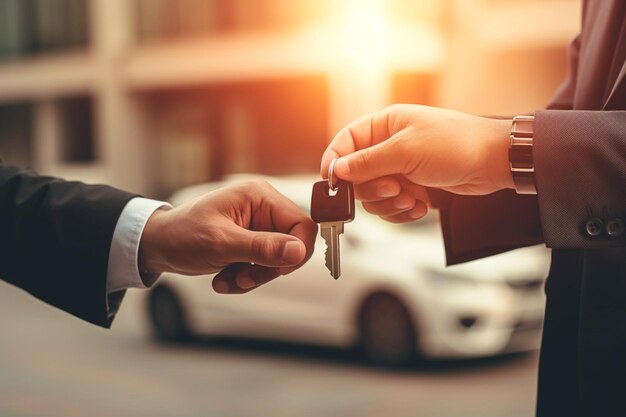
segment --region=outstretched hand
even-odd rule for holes
[[[311,257],[317,232],[317,226],[302,209],[282,195],[265,181],[252,181],[216,190],[171,210],[157,210],[147,223],[142,236],[139,253],[140,268],[153,272],[174,272],[187,275],[208,274],[218,272],[213,281],[213,288],[220,293],[243,293],[297,269]]]
[[[488,194],[504,188],[513,188],[507,157],[511,121],[490,119],[443,109],[414,105],[395,105],[356,120],[340,131],[331,142],[322,157],[321,170],[322,177],[327,177],[329,164],[333,159],[338,158],[333,171],[339,178],[355,183],[355,197],[362,201],[366,211],[396,223],[413,221],[424,216],[428,209],[429,201],[426,187],[438,188],[458,194]]]

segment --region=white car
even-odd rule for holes
[[[325,243],[318,237],[314,255],[306,265],[290,275],[281,277],[244,295],[219,295],[212,290],[211,277],[185,277],[164,273],[149,294],[149,313],[156,336],[169,340],[189,337],[190,335],[237,336],[299,342],[348,348],[357,347],[372,361],[389,365],[405,363],[418,355],[428,358],[467,358],[538,349],[545,300],[543,286],[549,264],[549,252],[543,247],[531,247],[446,268],[443,244],[436,215],[405,225],[392,225],[366,213],[359,205],[354,222],[346,224],[341,240],[342,277],[335,281],[324,266]],[[265,178],[278,190],[308,210],[313,179]],[[171,200],[175,205],[242,178],[242,176],[222,182],[189,187],[175,194]]]

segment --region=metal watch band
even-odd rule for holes
[[[517,194],[537,194],[534,176],[533,145],[533,138],[534,132],[533,128],[534,122],[534,116],[517,116],[513,118],[510,136],[509,160],[511,173]]]

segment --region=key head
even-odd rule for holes
[[[318,223],[332,222],[341,221],[346,223],[352,221],[355,215],[354,196],[353,185],[349,182],[341,180],[337,180],[336,187],[336,192],[331,192],[327,181],[322,181],[316,182],[313,186],[311,202],[311,216],[314,221]]]

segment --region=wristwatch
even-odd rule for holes
[[[534,122],[534,116],[517,116],[513,118],[510,136],[510,142],[509,155],[510,169],[517,194],[537,194],[536,189],[534,175],[533,146],[533,138],[534,132],[533,128]]]

